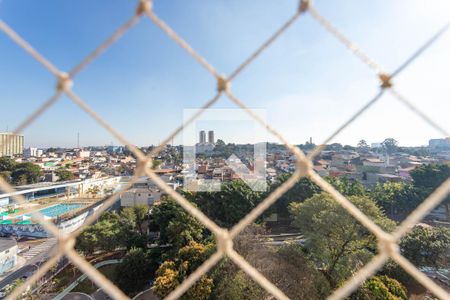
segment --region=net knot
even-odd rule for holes
[[[152,1],[146,0],[140,0],[138,6],[136,10],[136,15],[142,15],[142,14],[150,12],[152,9]]]
[[[385,73],[380,73],[378,76],[381,81],[381,87],[384,89],[392,87],[391,76],[389,74]]]
[[[61,250],[65,252],[69,250],[74,248],[76,241],[77,240],[73,237],[66,234],[60,234],[58,237],[58,246]]]
[[[311,4],[311,0],[301,0],[299,4],[299,9],[298,9],[300,13],[302,13],[308,10]]]
[[[229,81],[227,80],[225,76],[222,75],[217,78],[217,88],[218,92],[225,92],[229,90],[231,85]]]
[[[233,241],[231,238],[227,229],[221,229],[216,235],[217,248],[220,253],[226,253],[232,250],[233,246]]]
[[[389,234],[384,234],[380,237],[378,237],[378,248],[380,253],[384,253],[390,256],[394,254],[399,252],[399,247],[394,238]]]
[[[153,163],[153,162],[152,158],[148,158],[143,160],[139,159],[137,160],[136,165],[135,171],[135,175],[139,177],[144,176],[145,176],[147,168],[151,168]]]
[[[62,73],[58,75],[57,89],[60,91],[66,91],[70,89],[72,87],[73,83],[70,77],[67,73]]]
[[[297,164],[297,170],[300,172],[301,176],[305,176],[309,174],[312,168],[312,164],[310,160],[305,158],[301,158],[303,159],[297,159],[296,166]]]

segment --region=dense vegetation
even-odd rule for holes
[[[323,299],[377,254],[376,238],[364,227],[346,212],[335,200],[307,178],[302,178],[270,208],[270,213],[275,212],[291,221],[291,226],[304,234],[305,242],[301,244],[293,243],[275,247],[267,244],[267,231],[262,218],[244,230],[234,241],[235,250],[292,299]],[[149,216],[145,207],[127,208],[118,213],[107,213],[95,224],[86,229],[78,238],[77,248],[86,255],[120,249],[126,252],[123,263],[119,266],[121,277],[118,284],[128,295],[133,295],[152,283],[155,293],[160,297],[165,297],[202,264],[216,250],[215,239],[206,228],[170,198],[166,198],[153,207]],[[402,219],[418,205],[441,183],[448,177],[449,166],[432,166],[418,167],[412,174],[413,183],[381,183],[371,190],[366,190],[360,183],[344,178],[326,178],[331,184],[377,224],[387,231],[394,230],[397,221]],[[182,299],[267,299],[267,293],[232,262],[225,257],[186,292]],[[221,192],[201,193],[185,193],[186,198],[221,226],[230,228],[266,197],[268,193],[254,193],[241,181],[233,181],[225,184]],[[450,230],[445,228],[415,227],[400,242],[401,253],[418,267],[448,268],[450,253]],[[355,299],[407,299],[407,288],[417,283],[394,262],[389,261],[376,275],[368,279],[350,298]],[[270,187],[268,194],[290,177],[286,174]],[[160,233],[151,239],[148,231]]]
[[[132,296],[143,290],[152,281],[153,275],[158,267],[161,257],[161,250],[157,248],[150,249],[148,246],[149,240],[149,236],[144,224],[148,219],[148,207],[145,205],[138,205],[131,208],[125,208],[121,210],[120,214],[109,212],[103,214],[100,218],[97,223],[86,228],[77,238],[76,249],[80,252],[87,256],[114,251],[121,251],[125,252],[123,260],[117,267],[114,281],[123,291]]]
[[[321,271],[333,289],[337,287],[357,269],[369,261],[376,252],[376,237],[354,218],[328,194],[321,193],[313,196],[302,203],[291,203],[290,209],[293,220],[293,225],[303,233],[307,241],[305,245],[309,257],[319,266]],[[374,222],[386,231],[390,231],[395,227],[395,223],[387,218],[371,199],[364,196],[350,196],[349,200]]]
[[[7,157],[0,157],[0,175],[3,179],[16,185],[32,184],[38,182],[43,173],[40,167],[30,162],[18,163],[11,159]]]

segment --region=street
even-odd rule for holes
[[[26,262],[22,267],[8,275],[4,279],[0,281],[0,289],[4,288],[4,287],[18,279],[24,277],[28,277],[37,270],[40,266],[46,262],[52,252],[53,248],[51,245],[55,246],[56,242],[52,238],[46,241],[50,247],[42,247],[38,246],[31,248],[28,252],[32,251],[36,248],[40,249],[42,252],[38,253],[30,259],[26,261]]]

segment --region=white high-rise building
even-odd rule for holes
[[[44,150],[33,147],[28,147],[30,148],[26,148],[23,153],[24,157],[28,158],[31,157],[38,157],[42,156]]]

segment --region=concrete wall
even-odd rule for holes
[[[1,275],[6,272],[13,268],[16,265],[17,261],[17,253],[18,249],[17,245],[16,245],[0,253],[0,275]]]
[[[69,182],[45,186],[39,186],[23,190],[15,191],[17,192],[0,194],[0,206],[4,206],[14,202],[13,196],[19,194],[25,196],[23,197],[29,201],[37,200],[41,198],[60,197],[68,197],[72,196],[82,197],[87,195],[88,191],[91,187],[97,186],[99,189],[98,197],[103,197],[105,188],[106,189],[112,188],[120,183],[122,177],[107,177],[109,178],[89,179],[83,181]],[[52,191],[47,196],[44,191]]]
[[[49,236],[48,232],[41,225],[37,224],[25,224],[21,225],[13,224],[0,224],[0,232],[4,234],[12,234],[20,236],[24,236],[44,238]],[[63,232],[71,232],[75,230],[81,226],[85,221],[88,216],[92,214],[103,205],[103,203],[99,203],[88,210],[75,217],[68,220],[63,221],[57,224],[58,228]]]
[[[120,197],[120,202],[122,207],[130,207],[135,206],[141,204],[149,205],[153,205],[155,198],[156,195],[152,195],[152,192],[148,189],[134,189],[124,192]]]

